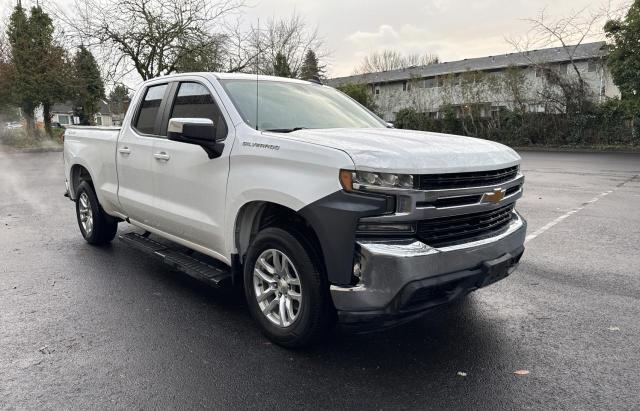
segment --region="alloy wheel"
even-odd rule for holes
[[[268,249],[261,253],[256,261],[253,272],[253,283],[255,296],[261,311],[266,318],[278,327],[286,328],[292,325],[298,317],[302,305],[302,289],[299,275],[296,268],[290,258],[280,250],[274,249]]]

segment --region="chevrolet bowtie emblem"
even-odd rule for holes
[[[495,204],[500,202],[505,196],[506,190],[501,188],[497,188],[492,191],[494,192],[484,193],[482,197],[482,202],[485,203],[491,203]]]

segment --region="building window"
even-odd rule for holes
[[[555,70],[558,75],[559,74],[566,75],[568,70],[568,64],[560,64],[555,67]]]
[[[537,67],[536,70],[536,77],[540,78],[544,78],[550,74],[552,70],[559,74],[563,73],[562,72],[562,66],[558,65],[558,66],[552,68],[546,67]],[[566,73],[566,64],[564,67],[564,73]]]
[[[404,81],[403,84],[403,91],[409,91],[411,90],[411,86],[410,82],[406,81]]]
[[[596,72],[597,70],[597,65],[595,61],[588,61],[587,66],[587,71],[590,72]]]
[[[436,78],[437,82],[437,87],[444,87],[445,83],[445,76],[439,76]]]
[[[379,86],[375,86],[374,89],[374,93],[375,95],[379,95],[380,93],[380,88]]]
[[[436,87],[436,81],[435,77],[429,77],[424,79],[424,87],[427,88],[432,88]]]
[[[58,122],[62,125],[66,125],[70,124],[70,117],[67,115],[63,115],[59,114],[58,117]]]
[[[102,120],[102,116],[96,116],[96,125],[98,126],[102,126],[103,124]]]

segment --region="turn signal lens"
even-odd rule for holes
[[[339,179],[342,186],[345,191],[349,192],[353,191],[353,172],[348,170],[340,170]]]

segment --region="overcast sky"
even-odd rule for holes
[[[336,76],[352,74],[353,69],[364,56],[372,52],[386,48],[392,48],[409,53],[422,53],[427,52],[438,55],[442,61],[446,61],[504,53],[513,51],[511,46],[505,41],[505,37],[524,35],[529,25],[521,19],[534,17],[545,7],[548,14],[559,17],[587,8],[594,10],[607,0],[562,0],[558,1],[530,0],[326,0],[249,0],[254,6],[245,10],[244,21],[252,21],[291,16],[294,11],[305,18],[310,25],[317,26],[329,52],[329,75]],[[8,14],[15,0],[0,0],[4,16]],[[71,3],[73,0],[39,0],[46,5],[50,3]],[[36,1],[23,0],[25,6]]]

